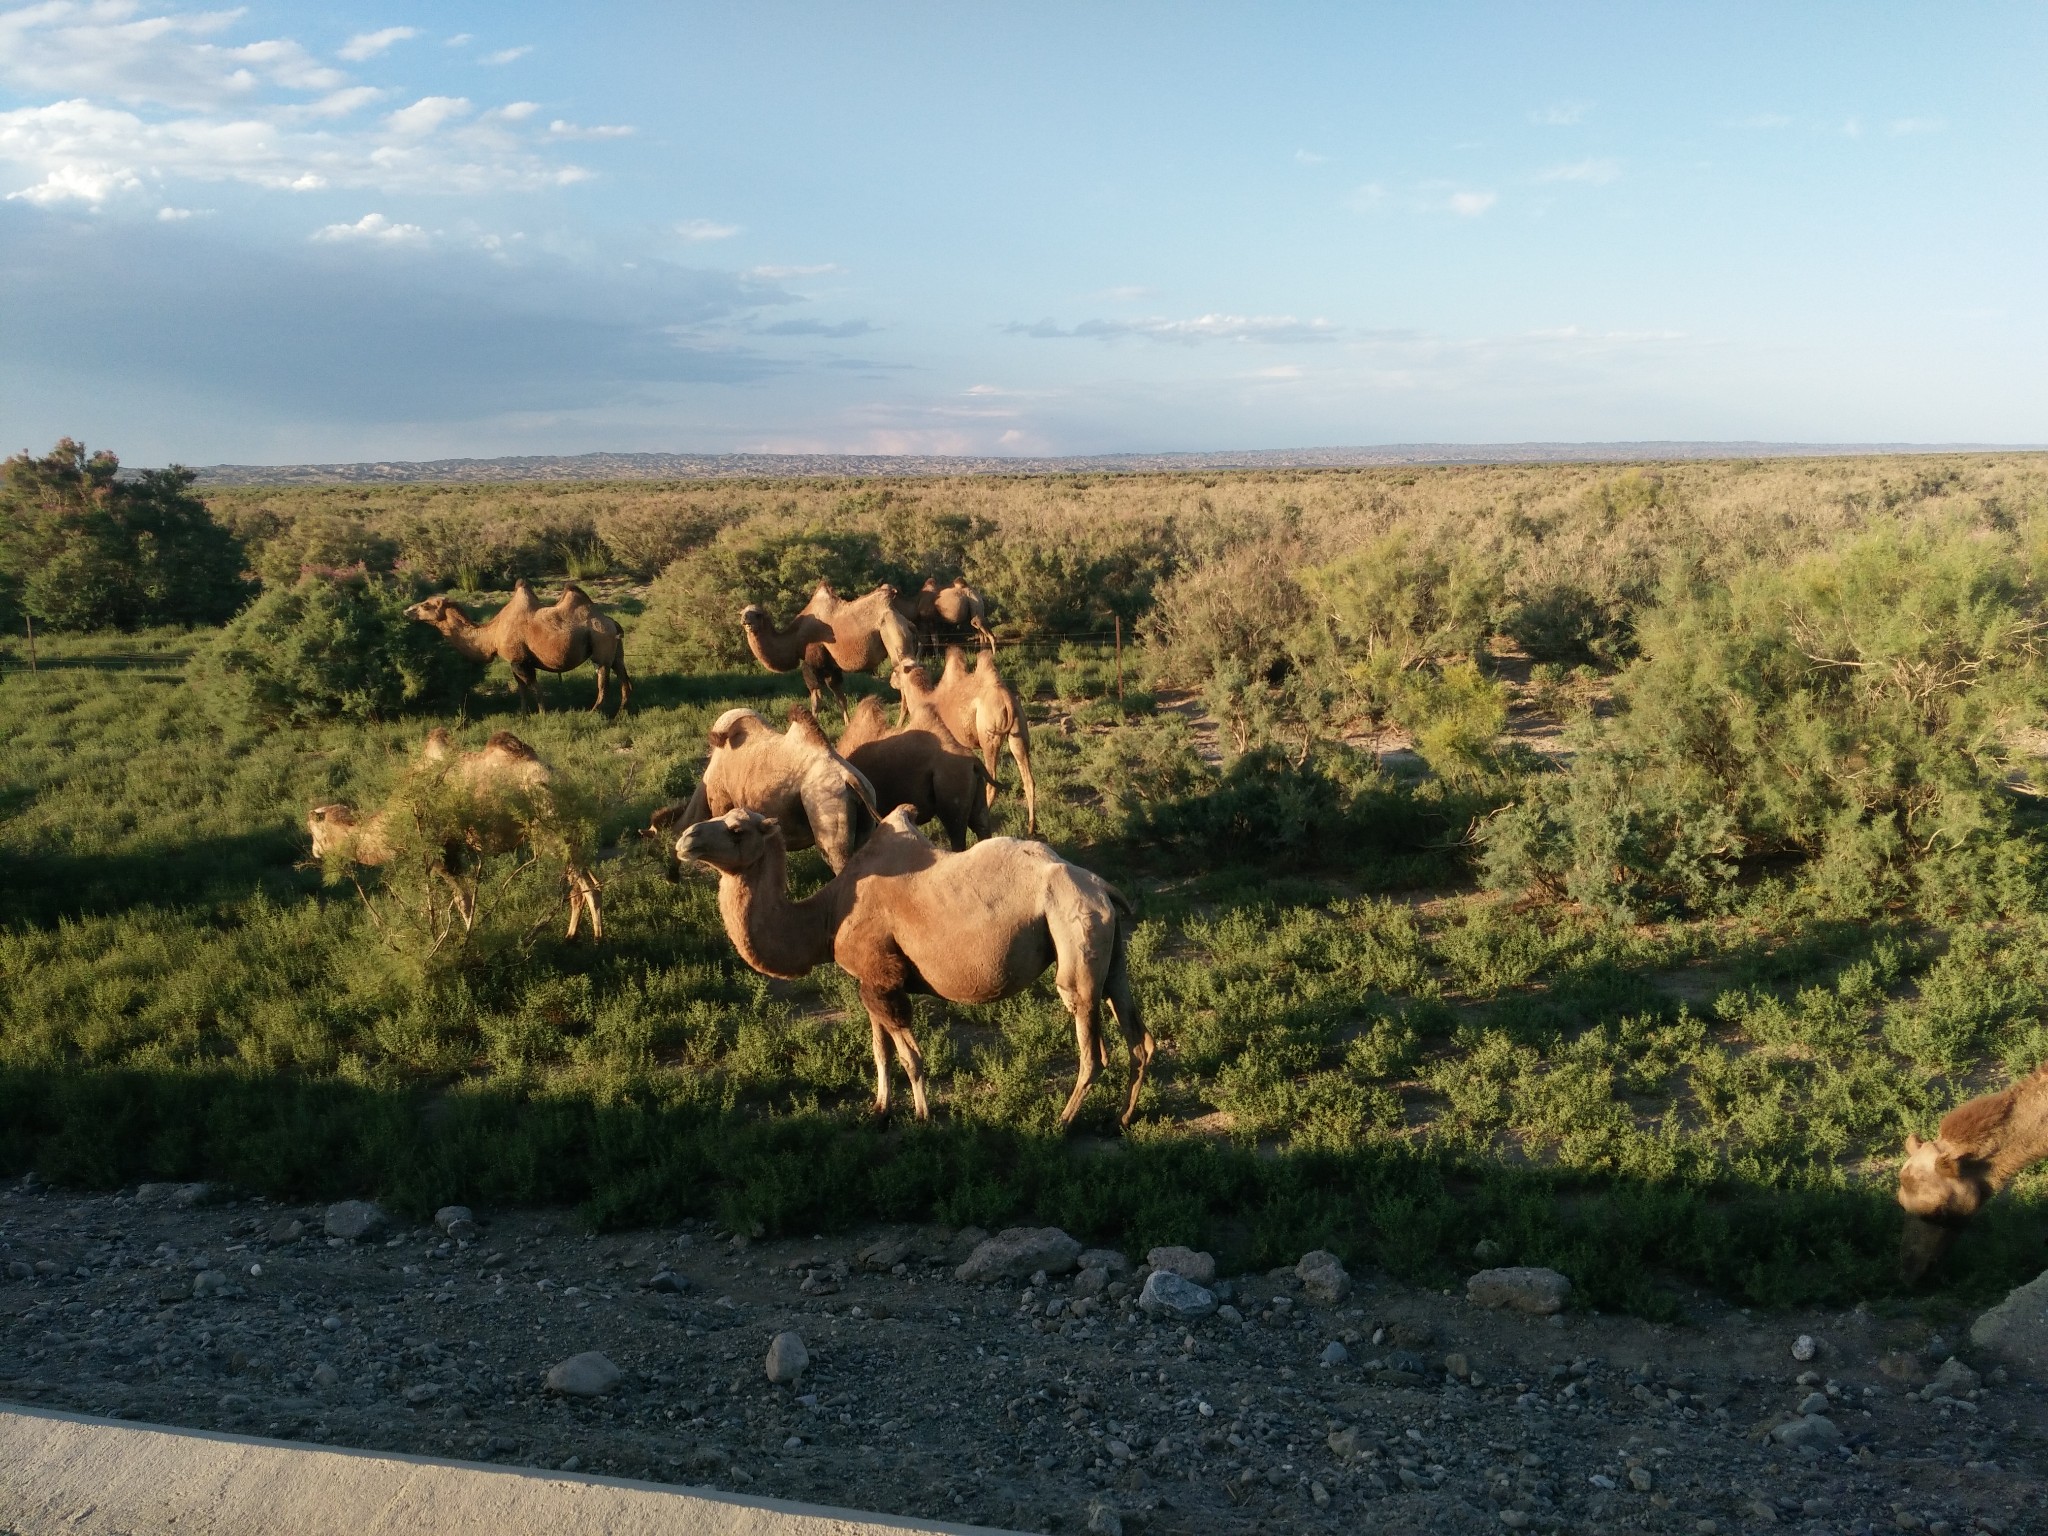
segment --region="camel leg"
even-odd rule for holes
[[[1120,917],[1106,979],[1107,997],[1130,1053],[1132,1073],[1126,1104],[1119,1123],[1127,1127],[1135,1115],[1146,1071],[1157,1050],[1156,1042],[1144,1024],[1128,974],[1125,921]]]
[[[870,1009],[871,1044],[876,1076],[876,1091],[871,1111],[878,1116],[884,1116],[888,1113],[890,1098],[889,1065],[889,1048],[885,1031],[879,1015]]]
[[[1097,1073],[1102,1051],[1096,1015],[1097,1007],[1092,991],[1085,999],[1063,987],[1060,993],[1073,1015],[1076,1029],[1078,1066],[1076,1083],[1060,1116],[1060,1123],[1063,1128],[1071,1126]]]
[[[1010,752],[1019,769],[1027,811],[1027,837],[1036,837],[1036,789],[1029,757],[1029,742],[1028,729],[1020,715],[1014,729],[1007,738]],[[990,745],[990,758],[994,758],[994,747]]]
[[[921,1121],[929,1119],[923,1060],[912,1031],[909,998],[901,991],[886,992],[863,984],[861,990],[862,1001],[869,1011],[872,1025],[886,1032],[910,1084],[916,1118]],[[888,1089],[886,1072],[878,1072],[878,1103],[886,1108]],[[878,1067],[880,1062],[880,1048],[877,1044]]]
[[[993,736],[983,732],[980,743],[981,756],[987,777],[985,789],[986,802],[992,806],[997,798],[999,782],[998,769],[999,741]]]
[[[609,679],[609,668],[601,663],[595,666],[597,682],[596,698],[589,712],[601,714]]]
[[[598,898],[601,887],[594,877],[581,869],[571,866],[566,874],[570,889],[570,914],[567,936],[571,940],[577,936],[580,920],[586,909],[589,915],[593,942],[601,941],[603,935],[601,911]]]

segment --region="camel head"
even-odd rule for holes
[[[353,836],[357,828],[356,813],[348,803],[331,803],[312,807],[308,819],[313,855],[316,859],[322,859]]]
[[[1897,1201],[1910,1216],[1933,1221],[1960,1221],[1975,1214],[1992,1192],[1981,1161],[1968,1156],[1939,1137],[1929,1142],[1909,1133],[1906,1145],[1907,1157],[1901,1168]]]
[[[721,818],[703,821],[685,828],[676,841],[676,857],[706,864],[724,874],[742,875],[760,862],[772,846],[782,846],[782,834],[777,820],[747,809],[734,809]]]
[[[429,732],[423,743],[420,756],[423,763],[438,763],[448,761],[455,755],[456,748],[452,737],[446,728],[437,726]]]
[[[445,594],[436,594],[410,606],[403,611],[408,618],[427,623],[446,633],[453,628],[469,626],[472,622],[464,611]]]
[[[740,611],[739,620],[742,627],[750,633],[759,635],[763,630],[772,631],[774,627],[773,620],[761,604],[748,604]]]
[[[923,695],[932,691],[932,684],[928,674],[921,664],[905,661],[898,661],[892,667],[889,678],[889,685],[899,693]]]

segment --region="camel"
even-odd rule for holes
[[[432,625],[464,656],[484,664],[500,658],[510,666],[524,713],[529,695],[537,712],[545,713],[536,670],[565,674],[589,660],[597,672],[597,695],[590,711],[601,711],[612,670],[619,674],[619,712],[628,709],[632,685],[623,654],[623,633],[616,621],[599,611],[580,587],[568,583],[554,605],[543,608],[527,580],[516,580],[511,599],[487,623],[477,625],[459,605],[443,594],[430,597],[405,609],[408,617]]]
[[[779,733],[756,711],[735,708],[722,714],[709,732],[710,756],[698,787],[685,807],[665,807],[654,813],[650,835],[746,808],[784,823],[788,847],[816,846],[834,873],[843,869],[878,815],[875,789],[863,773],[834,750],[807,709],[797,705],[790,710],[787,732]]]
[[[1051,965],[1059,995],[1075,1021],[1080,1070],[1060,1120],[1070,1126],[1107,1052],[1099,1027],[1099,1005],[1106,998],[1127,1041],[1133,1074],[1120,1124],[1131,1122],[1155,1043],[1143,1025],[1126,967],[1132,912],[1125,898],[1099,876],[1067,862],[1041,843],[995,837],[960,853],[943,853],[917,831],[907,807],[893,810],[847,867],[810,897],[793,903],[787,896],[784,833],[776,821],[744,810],[692,825],[677,840],[677,856],[705,862],[720,873],[719,905],[728,934],[746,964],[765,975],[795,979],[830,959],[856,980],[871,1023],[878,1115],[889,1109],[888,1044],[909,1080],[916,1117],[929,1119],[923,1060],[912,1031],[911,994],[925,993],[958,1003],[989,1003],[1023,992]]]
[[[954,851],[966,849],[968,830],[983,840],[990,835],[989,800],[984,793],[985,771],[974,755],[958,742],[933,710],[919,710],[904,725],[891,729],[878,699],[863,698],[836,746],[840,755],[866,776],[875,789],[877,806],[912,806],[917,824],[938,818]]]
[[[467,795],[466,820],[458,835],[445,841],[432,861],[433,873],[452,888],[455,909],[467,929],[475,924],[475,896],[459,877],[466,852],[482,856],[512,852],[527,840],[527,829],[518,809],[547,793],[552,773],[527,744],[510,732],[494,732],[481,750],[458,754],[447,729],[436,727],[426,738],[414,774],[437,772]],[[312,807],[308,822],[314,858],[322,860],[335,853],[362,867],[383,867],[398,857],[399,845],[392,835],[393,805],[360,820],[351,804],[337,802]],[[602,940],[601,888],[596,879],[571,858],[564,869],[569,889],[568,939],[577,937],[583,913],[588,912],[593,940]]]
[[[977,636],[993,648],[994,639],[985,626],[985,605],[980,595],[959,577],[942,589],[935,578],[927,578],[916,597],[916,612],[920,637],[931,648]]]
[[[839,702],[842,718],[847,714],[843,672],[827,645],[835,637],[832,626],[809,612],[799,614],[785,630],[777,628],[767,610],[758,604],[749,604],[739,616],[751,652],[766,669],[780,673],[800,670],[814,716],[820,710],[822,694],[829,690]]]
[[[968,671],[960,648],[949,646],[941,679],[934,688],[922,666],[897,666],[889,680],[902,696],[904,717],[922,704],[933,708],[959,742],[980,753],[988,778],[987,793],[992,803],[998,783],[997,764],[999,746],[1006,741],[1019,769],[1027,811],[1027,836],[1036,836],[1036,791],[1031,761],[1028,723],[1018,697],[998,673],[992,649],[980,652],[974,670]]]
[[[893,663],[916,654],[914,627],[898,606],[896,589],[886,584],[851,602],[840,600],[829,584],[822,581],[799,616],[810,615],[830,625],[834,636],[824,644],[838,666],[846,673],[870,672],[887,659]]]
[[[1940,1255],[1958,1227],[2030,1165],[2048,1158],[2048,1063],[2005,1090],[1968,1101],[1943,1118],[1933,1141],[1909,1134],[1896,1199],[1908,1215],[1901,1250],[1901,1273],[1908,1282],[1918,1278]]]

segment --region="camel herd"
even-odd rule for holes
[[[689,803],[657,810],[646,834],[718,874],[721,920],[738,954],[758,973],[794,979],[831,960],[856,980],[871,1023],[878,1114],[890,1108],[890,1053],[905,1073],[918,1119],[929,1117],[923,1059],[912,1031],[911,995],[922,993],[959,1003],[989,1003],[1021,993],[1051,966],[1059,996],[1074,1019],[1080,1070],[1059,1120],[1070,1125],[1108,1054],[1099,1019],[1106,1002],[1126,1040],[1132,1072],[1120,1123],[1129,1124],[1156,1044],[1142,1022],[1126,966],[1132,909],[1116,888],[1036,841],[1036,792],[1024,709],[997,669],[981,599],[965,584],[930,581],[909,600],[887,586],[845,602],[825,583],[786,627],[756,604],[739,615],[748,649],[771,672],[801,672],[811,707],[793,706],[782,732],[752,709],[727,710],[709,731],[707,764]],[[1906,1216],[1899,1265],[1908,1282],[1931,1268],[1961,1226],[2027,1167],[2048,1158],[2048,1064],[2020,1082],[1952,1110],[1931,1141],[1909,1135],[1896,1197]],[[573,585],[546,608],[522,579],[504,610],[480,625],[444,596],[408,609],[472,659],[507,661],[523,701],[538,698],[535,671],[565,672],[589,660],[598,670],[598,709],[616,670],[623,710],[632,691],[619,627]],[[506,802],[546,800],[550,770],[518,737],[499,731],[476,753],[457,753],[445,730],[431,732],[413,772],[458,785],[476,811],[429,855],[465,923],[474,922],[474,890],[461,877],[470,858],[515,850],[528,833]],[[365,818],[345,803],[313,807],[309,822],[315,852],[375,867],[395,857],[391,807]],[[999,750],[1007,745],[1020,770],[1028,838],[989,837]],[[571,938],[587,912],[594,939],[602,936],[598,881],[574,856],[568,862]],[[847,710],[843,675],[883,665],[900,700],[895,723],[873,697]],[[789,850],[817,846],[833,877],[812,895],[792,901],[785,885]],[[827,691],[838,700],[844,728],[835,746],[815,717]],[[918,657],[943,646],[944,666],[935,684]],[[944,852],[917,829],[936,819],[952,850]],[[972,669],[954,640],[983,643]]]

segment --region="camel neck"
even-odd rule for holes
[[[787,894],[787,858],[778,840],[748,875],[721,874],[719,893],[720,912],[731,940],[749,967],[765,974],[790,979],[801,977],[831,957],[840,915],[837,909],[837,878],[803,901],[791,902]]]
[[[470,660],[486,661],[493,659],[496,654],[491,626],[476,624],[460,613],[454,613],[452,626],[444,632],[452,645]]]

